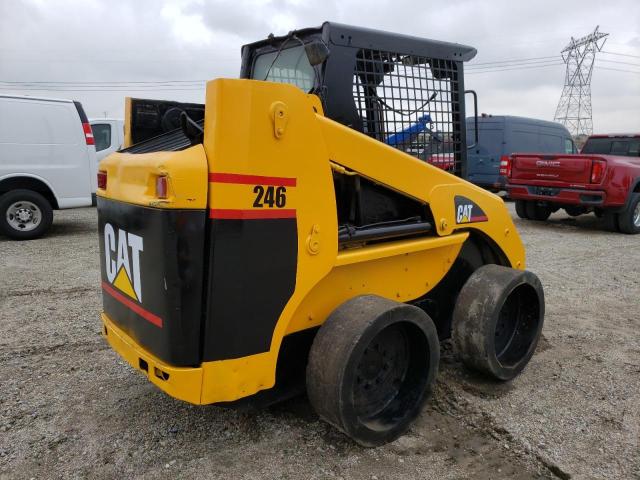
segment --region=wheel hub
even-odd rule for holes
[[[640,202],[638,202],[634,210],[633,218],[633,222],[634,226],[640,228]]]
[[[30,231],[34,229],[39,225],[42,218],[42,214],[38,206],[31,202],[25,201],[19,201],[10,205],[6,212],[6,219],[8,224],[14,229],[20,231]]]
[[[373,416],[385,409],[390,402],[396,397],[409,367],[409,361],[408,340],[405,333],[401,329],[393,328],[378,335],[365,350],[356,369],[356,381],[354,387],[354,396],[359,416],[365,418]]]
[[[20,222],[29,222],[32,218],[33,217],[33,213],[28,209],[22,208],[17,211],[16,216]]]

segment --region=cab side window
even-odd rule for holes
[[[95,143],[95,147],[97,152],[101,151],[110,147],[111,143],[111,124],[92,124],[92,129],[94,137]]]
[[[628,152],[629,147],[629,143],[628,140],[623,140],[621,141],[614,141],[612,142],[611,153],[613,155],[619,155],[626,156]]]

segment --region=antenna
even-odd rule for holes
[[[565,125],[572,135],[576,136],[584,134],[591,135],[593,131],[591,96],[591,80],[596,52],[600,52],[606,41],[607,33],[598,32],[598,25],[593,32],[579,39],[572,38],[568,45],[561,52],[562,58],[566,65],[566,72],[563,90],[555,113],[554,120]]]

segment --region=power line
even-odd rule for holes
[[[607,51],[603,51],[600,53],[612,55],[629,57],[636,58],[640,58],[640,56],[636,55],[627,54],[612,52]]]
[[[122,89],[104,88],[68,88],[64,89],[56,88],[43,88],[21,87],[16,86],[14,87],[0,87],[7,90],[32,91],[70,92],[140,92],[163,91],[200,91],[204,92],[204,88],[175,88],[171,87],[161,88],[126,88]]]
[[[84,85],[98,85],[105,86],[123,84],[129,85],[130,84],[141,84],[143,85],[148,84],[152,85],[157,84],[200,84],[205,83],[209,80],[165,80],[143,81],[128,81],[124,80],[110,81],[0,81],[0,84],[43,85],[41,84],[50,85],[77,85],[75,86]]]
[[[556,54],[555,56],[537,57],[518,59],[513,59],[500,61],[496,61],[470,64],[472,65],[469,66],[475,66],[486,65],[506,63],[516,62],[520,62],[532,60],[555,59],[559,57]]]
[[[594,68],[598,69],[599,70],[608,70],[621,72],[630,73],[640,74],[640,70],[635,71],[631,70],[620,69],[607,67],[595,66]]]
[[[467,71],[466,74],[470,75],[488,73],[495,73],[507,71],[515,71],[533,69],[564,65],[564,63],[560,62],[551,63],[540,65],[527,66],[523,66],[511,68],[505,68],[492,70],[472,71]]]
[[[472,65],[466,67],[466,70],[480,70],[500,68],[507,67],[526,66],[531,65],[539,65],[548,63],[552,62],[556,62],[562,60],[558,57],[556,57],[552,60],[547,60],[533,61],[517,63],[512,63],[500,65],[484,66],[476,67]]]
[[[598,59],[598,62],[604,62],[620,64],[635,66],[636,66],[640,67],[640,64],[636,63],[626,62],[610,60],[602,59]]]

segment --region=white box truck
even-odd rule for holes
[[[97,160],[92,130],[82,106],[79,102],[70,100],[41,98],[0,94],[0,233],[17,240],[33,239],[43,235],[51,226],[54,210],[90,206],[95,203],[95,193],[97,186]]]

